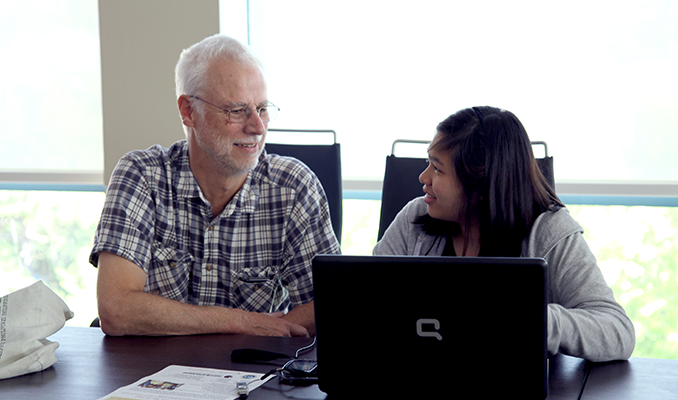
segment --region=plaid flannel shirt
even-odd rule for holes
[[[128,259],[143,269],[147,275],[144,291],[187,303],[199,305],[216,305],[256,312],[280,311],[307,303],[313,299],[311,260],[316,253],[335,254],[341,252],[331,225],[326,196],[317,178],[306,165],[294,159],[263,153],[256,168],[250,172],[244,184],[220,215],[213,219],[209,203],[204,197],[189,167],[187,142],[183,139],[167,149],[156,145],[146,150],[128,153],[120,160],[111,177],[101,218],[95,236],[90,261],[96,267],[99,252],[106,251]]]

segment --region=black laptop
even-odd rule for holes
[[[546,261],[537,258],[436,257],[317,255],[313,261],[319,388],[333,398],[408,398],[412,396],[431,396],[435,398],[501,398],[544,399],[547,393],[546,306]]]

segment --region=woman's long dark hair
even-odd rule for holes
[[[564,207],[542,174],[533,155],[531,143],[523,125],[513,113],[493,107],[484,106],[460,110],[447,118],[437,126],[437,135],[430,148],[449,155],[460,183],[464,189],[465,202],[461,207],[462,215],[468,216],[462,223],[467,229],[475,218],[480,226],[480,256],[520,256],[522,240],[527,236],[534,222],[539,215],[553,206]],[[451,236],[459,232],[459,226],[437,224],[430,219],[424,222],[426,231],[440,233],[441,228],[447,231],[448,243],[452,240]]]

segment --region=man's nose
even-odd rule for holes
[[[267,122],[263,121],[257,110],[254,110],[251,114],[246,122],[247,133],[259,135],[263,135],[267,129]]]

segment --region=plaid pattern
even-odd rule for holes
[[[90,261],[96,267],[99,252],[106,251],[128,259],[142,268],[148,274],[144,291],[183,302],[198,305],[217,305],[257,312],[280,311],[312,301],[311,261],[314,255],[321,253],[333,254],[341,252],[330,222],[328,204],[321,184],[307,166],[291,158],[262,154],[258,165],[248,176],[244,185],[218,217],[212,218],[210,205],[203,196],[189,166],[187,142],[183,139],[167,149],[156,145],[146,150],[128,153],[120,160],[111,177],[101,218],[95,236]]]

